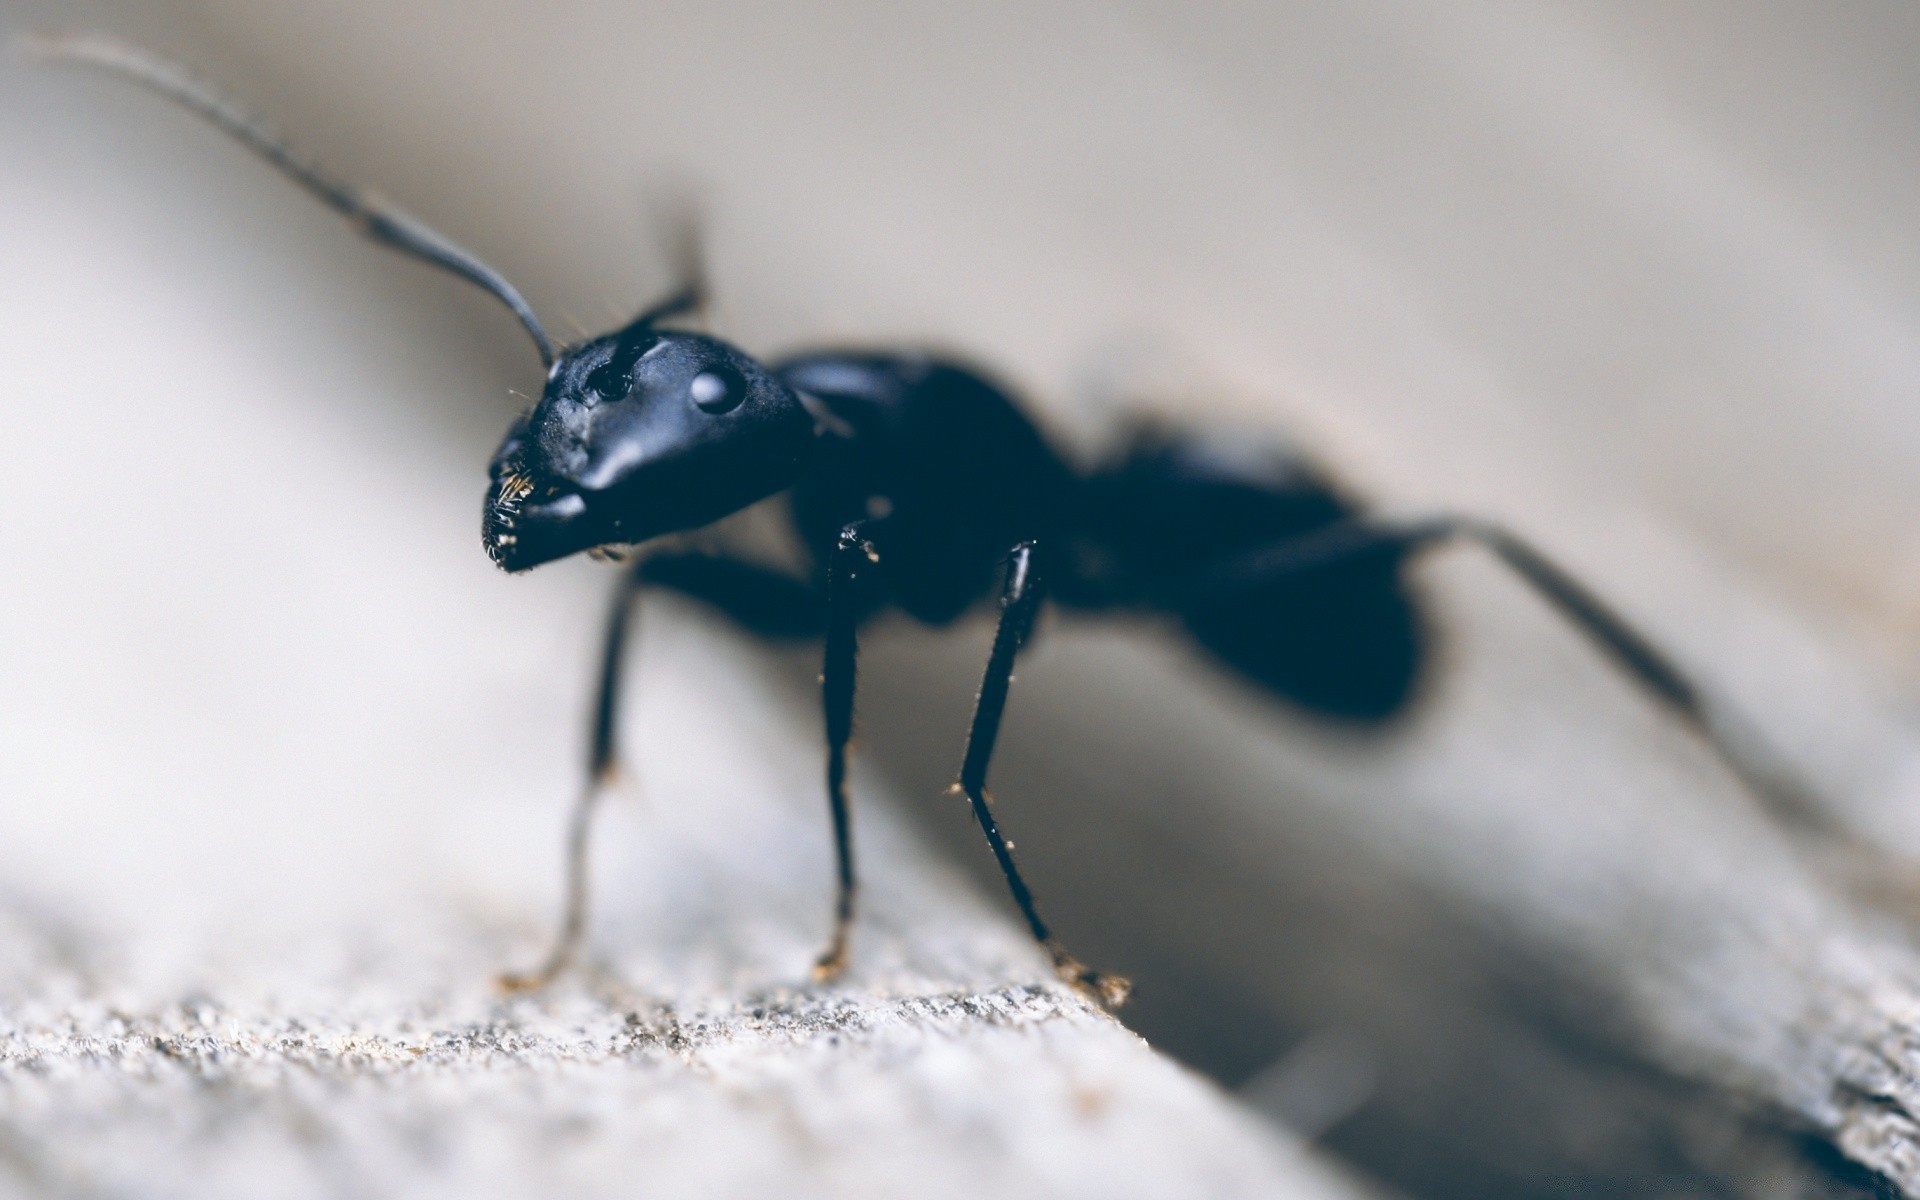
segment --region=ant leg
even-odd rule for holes
[[[1044,598],[1044,583],[1039,571],[1033,541],[1017,544],[1009,558],[1000,618],[979,694],[959,778],[952,790],[964,793],[1033,936],[1049,953],[1058,976],[1109,1009],[1123,1004],[1132,987],[1126,979],[1093,971],[1078,961],[1055,939],[1037,911],[1032,893],[1018,870],[1011,845],[1002,834],[992,812],[986,778],[1008,696],[1016,656],[1030,634]]]
[[[822,693],[828,749],[826,780],[835,841],[838,883],[833,934],[814,967],[817,978],[830,979],[845,968],[857,895],[847,778],[847,750],[851,741],[857,681],[857,628],[870,607],[869,576],[879,553],[860,522],[842,531],[828,561],[825,605],[803,582],[736,560],[703,555],[655,556],[637,565],[635,574],[647,584],[673,588],[715,605],[741,625],[768,637],[803,637],[825,632]],[[1031,543],[1024,543],[1011,554],[1001,621],[980,696],[957,789],[966,794],[1034,936],[1047,948],[1060,975],[1110,1007],[1123,1002],[1130,985],[1122,978],[1100,974],[1083,966],[1052,939],[991,812],[984,783],[1007,697],[1015,655],[1028,636],[1044,594]]]
[[[588,857],[592,819],[602,792],[619,774],[617,735],[621,672],[632,614],[637,604],[642,582],[641,563],[621,575],[604,632],[586,781],[570,818],[565,855],[565,896],[562,920],[555,941],[541,965],[532,972],[503,974],[499,983],[508,991],[532,990],[547,986],[572,962],[584,934],[588,896]]]
[[[850,740],[855,686],[857,624],[867,610],[859,595],[863,573],[877,558],[877,553],[855,524],[843,531],[829,562],[824,606],[819,592],[804,581],[739,559],[702,554],[660,555],[643,561],[636,570],[649,585],[671,588],[715,606],[745,629],[767,638],[790,639],[827,635],[822,679],[828,746],[827,785],[837,864],[837,891],[833,932],[813,971],[817,979],[831,979],[845,967],[857,888],[852,849],[851,820],[846,788],[846,747]]]
[[[566,887],[562,921],[550,952],[535,971],[502,975],[500,984],[508,990],[531,990],[546,986],[570,965],[584,935],[588,898],[589,849],[592,819],[602,793],[619,775],[618,718],[623,666],[632,620],[643,587],[664,587],[713,605],[748,630],[773,639],[816,636],[820,626],[818,597],[804,581],[740,560],[699,553],[671,553],[642,558],[623,574],[610,609],[603,639],[585,784],[571,816],[566,847]]]
[[[1532,545],[1499,525],[1474,518],[1441,517],[1411,522],[1348,521],[1234,557],[1208,571],[1173,599],[1179,603],[1231,593],[1371,554],[1408,555],[1449,541],[1464,540],[1480,545],[1513,572],[1622,672],[1639,683],[1676,718],[1702,738],[1736,777],[1758,796],[1805,820],[1812,814],[1802,787],[1759,734],[1725,706],[1711,704],[1697,683],[1665,652],[1579,580]]]
[[[828,752],[826,782],[833,824],[837,866],[837,892],[833,932],[827,947],[814,963],[815,979],[830,980],[846,966],[857,888],[851,837],[851,817],[846,785],[846,751],[851,738],[857,677],[857,628],[864,611],[860,593],[863,573],[878,561],[878,552],[863,531],[863,523],[856,522],[843,528],[828,563],[825,648],[822,676],[822,694]]]

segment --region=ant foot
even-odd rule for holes
[[[1122,976],[1098,972],[1087,967],[1055,943],[1049,942],[1045,945],[1052,957],[1054,968],[1057,976],[1104,1009],[1110,1011],[1123,1005],[1131,994],[1132,983]]]
[[[835,980],[843,973],[849,958],[848,938],[844,929],[836,929],[830,945],[816,960],[812,973],[814,981],[823,983]]]
[[[568,967],[568,957],[556,954],[535,971],[525,973],[515,972],[502,972],[495,976],[495,986],[504,993],[514,995],[541,990],[549,986]]]
[[[510,995],[522,994],[543,989],[552,982],[553,974],[545,971],[525,974],[512,972],[502,972],[495,976],[495,985],[498,990]]]

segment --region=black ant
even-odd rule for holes
[[[1473,518],[1391,520],[1370,516],[1312,463],[1292,452],[1257,452],[1181,432],[1145,431],[1114,459],[1082,473],[1059,455],[1003,388],[969,366],[909,352],[821,350],[765,364],[720,339],[666,325],[701,306],[700,289],[687,287],[612,332],[556,349],[522,296],[499,274],[419,222],[324,173],[216,90],[175,65],[115,41],[80,38],[36,42],[41,55],[101,68],[148,86],[216,124],[380,243],[470,280],[503,301],[527,329],[548,370],[542,398],[514,424],[492,462],[482,524],[485,551],[508,572],[701,528],[784,491],[791,497],[792,531],[810,566],[794,573],[722,553],[652,548],[625,569],[605,632],[585,790],[571,818],[564,922],[546,962],[509,986],[544,986],[568,965],[582,938],[586,907],[586,847],[595,800],[614,771],[622,648],[634,599],[644,587],[673,589],[717,609],[745,629],[769,639],[825,638],[826,784],[838,865],[833,933],[814,970],[829,979],[846,965],[856,889],[845,758],[854,718],[857,630],[888,606],[935,627],[954,621],[999,585],[1000,616],[954,790],[964,793],[1021,912],[1062,978],[1110,1007],[1126,999],[1128,982],[1084,967],[1051,935],[994,816],[986,783],[1016,658],[1046,600],[1086,612],[1154,612],[1172,618],[1228,668],[1317,716],[1350,723],[1384,724],[1408,709],[1428,651],[1426,625],[1406,573],[1419,553],[1460,540],[1485,547],[1761,793],[1778,783],[1749,764],[1755,749],[1672,660],[1570,575],[1508,530]]]

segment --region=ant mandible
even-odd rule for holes
[[[1406,573],[1421,552],[1461,540],[1485,547],[1762,795],[1779,782],[1752,766],[1754,745],[1669,657],[1566,572],[1514,534],[1486,521],[1451,516],[1412,521],[1374,518],[1295,452],[1254,453],[1197,435],[1147,429],[1111,461],[1081,473],[1056,452],[1003,388],[968,366],[909,352],[822,350],[764,364],[723,340],[666,325],[701,306],[698,286],[686,288],[609,333],[556,349],[525,300],[501,275],[413,218],[322,171],[203,79],[133,46],[94,37],[32,42],[40,56],[94,66],[143,84],[211,121],[380,243],[469,280],[501,299],[527,329],[548,371],[541,399],[513,425],[492,463],[482,525],[485,550],[502,569],[518,573],[576,553],[652,543],[665,535],[699,529],[781,492],[790,494],[792,530],[811,567],[794,573],[731,555],[675,549],[644,550],[623,574],[604,635],[585,786],[569,825],[565,913],[552,949],[538,970],[505,979],[512,988],[542,987],[568,967],[584,936],[588,833],[597,798],[614,773],[623,646],[634,601],[644,587],[682,592],[766,639],[824,638],[825,777],[838,869],[832,933],[814,973],[830,979],[846,966],[857,889],[846,781],[855,699],[857,631],[889,606],[931,626],[949,624],[990,593],[1000,572],[1000,615],[957,779],[1030,930],[1064,980],[1111,1008],[1127,998],[1127,980],[1087,968],[1064,949],[1041,916],[993,812],[986,781],[1016,659],[1047,599],[1080,611],[1162,613],[1231,670],[1315,715],[1354,723],[1383,724],[1407,710],[1427,654],[1423,618]]]

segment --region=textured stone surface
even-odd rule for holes
[[[492,971],[537,949],[539,902],[509,917],[473,911],[488,881],[468,876],[469,905],[378,900],[378,909],[310,925],[301,915],[221,907],[203,922],[114,929],[77,923],[15,893],[0,935],[0,1188],[57,1196],[186,1197],[734,1195],[853,1196],[1357,1196],[1329,1167],[1053,981],[1027,942],[876,811],[865,812],[861,840],[875,864],[856,965],[843,987],[801,984],[825,925],[828,874],[809,771],[783,782],[780,767],[813,759],[812,748],[756,712],[752,666],[703,623],[657,611],[667,644],[650,656],[649,721],[642,742],[653,751],[702,745],[719,725],[760,751],[647,772],[656,794],[703,801],[679,818],[611,800],[589,965],[543,994],[507,997],[491,985]]]
[[[0,1039],[0,1173],[8,1188],[58,1196],[227,1197],[648,1195],[939,1196],[1355,1196],[1330,1171],[1277,1139],[1105,1018],[1052,988],[1012,986],[995,991],[898,996],[769,994],[717,1008],[631,1007],[584,998],[371,1009],[229,1005],[207,995],[138,1014],[87,1002],[39,1011],[9,1007]]]

